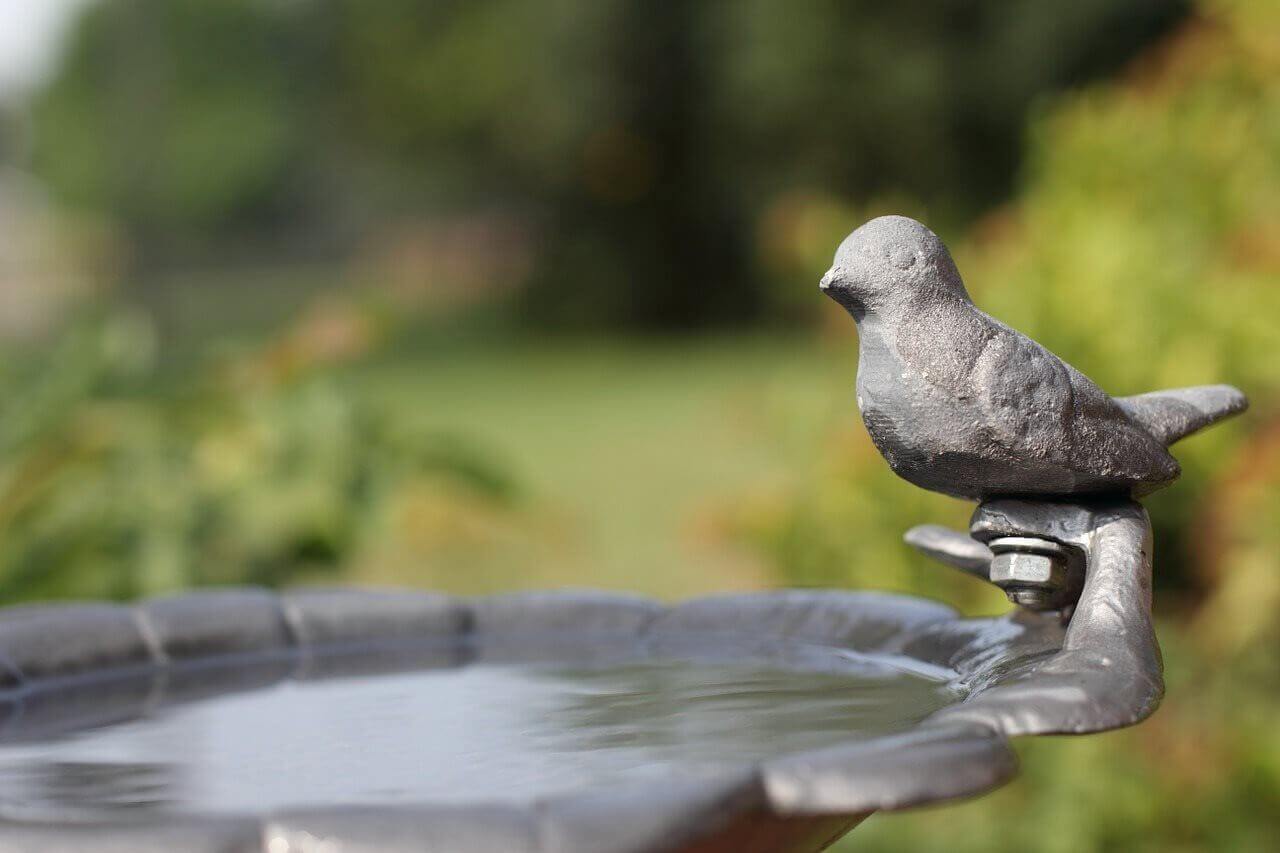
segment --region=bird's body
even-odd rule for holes
[[[1189,432],[1245,407],[1243,394],[1225,385],[1113,399],[1085,376],[1037,343],[979,310],[969,298],[944,246],[927,228],[905,217],[882,217],[856,230],[842,245],[822,286],[856,319],[859,329],[858,405],[871,438],[896,473],[926,489],[978,500],[999,496],[1066,496],[1096,494],[1145,494],[1175,481],[1181,470],[1165,445]]]

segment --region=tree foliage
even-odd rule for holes
[[[1206,495],[1228,493],[1252,457],[1267,458],[1280,379],[1280,363],[1270,355],[1277,339],[1272,318],[1280,314],[1280,253],[1275,211],[1280,203],[1280,70],[1270,38],[1277,23],[1245,23],[1263,18],[1259,5],[1245,2],[1207,4],[1204,14],[1129,69],[1122,84],[1094,87],[1062,98],[1032,125],[1027,184],[1016,204],[985,217],[955,253],[968,287],[979,306],[1047,345],[1116,395],[1201,383],[1230,382],[1246,390],[1254,402],[1251,414],[1175,446],[1185,472],[1182,483],[1152,498],[1164,588],[1186,588],[1204,583],[1191,574],[1216,534],[1205,524],[1215,516]],[[835,581],[845,564],[881,541],[880,528],[896,528],[927,506],[954,523],[965,519],[946,502],[909,499],[859,433],[800,502],[773,542],[786,551],[780,562],[802,573],[798,579]],[[855,210],[808,220],[817,237],[797,236],[796,244],[810,247],[815,268],[830,261],[829,219],[855,221]],[[882,494],[903,492],[901,509],[883,504]]]
[[[438,492],[455,505],[474,506],[501,519],[516,493],[506,471],[471,441],[445,433],[405,432],[381,409],[348,392],[332,374],[336,353],[331,330],[312,323],[232,362],[184,374],[176,392],[160,393],[153,373],[154,337],[142,315],[116,313],[74,321],[54,346],[34,353],[7,351],[0,386],[17,403],[0,426],[0,598],[6,601],[75,597],[133,598],[199,585],[248,583],[274,585],[348,568],[370,552],[406,548],[392,521],[398,499],[408,492]]]
[[[541,246],[523,307],[530,316],[561,322],[676,327],[759,317],[768,302],[765,276],[753,252],[755,220],[777,194],[807,186],[849,201],[902,191],[935,207],[937,219],[962,222],[1006,195],[1017,172],[1023,119],[1040,94],[1109,70],[1179,16],[1182,3],[1134,0],[1017,4],[988,0],[730,2],[654,4],[643,0],[379,0],[104,0],[86,13],[57,76],[37,104],[35,165],[61,196],[121,218],[143,261],[223,246],[232,237],[278,246],[286,238],[325,250],[406,211],[444,213],[496,206],[519,211]]]

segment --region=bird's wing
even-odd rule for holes
[[[1034,341],[993,320],[992,331],[974,365],[971,384],[990,431],[997,441],[1019,454],[1030,451],[1039,458],[1050,458],[1071,430],[1075,409],[1075,390],[1070,373],[1063,362]]]
[[[975,364],[974,381],[992,436],[1017,455],[1029,454],[1084,475],[1109,479],[1160,480],[1177,476],[1177,466],[1161,443],[1128,418],[1124,410],[1092,381],[1039,344],[993,319],[995,331]]]

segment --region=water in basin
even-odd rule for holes
[[[65,820],[165,814],[244,814],[289,808],[342,805],[521,800],[584,787],[616,784],[666,772],[744,764],[785,753],[903,730],[956,697],[943,681],[866,658],[840,671],[795,671],[771,663],[649,659],[605,667],[554,665],[479,665],[320,681],[285,681],[268,687],[155,709],[140,718],[34,741],[0,743],[0,816]]]

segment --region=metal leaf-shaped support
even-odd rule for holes
[[[1026,604],[1024,581],[1033,573],[1046,577],[1031,610],[1056,610],[1069,622],[1061,649],[1048,658],[1028,663],[1015,674],[1005,673],[1001,684],[946,713],[995,725],[1008,735],[1096,731],[1132,724],[1153,712],[1163,694],[1162,663],[1151,615],[1152,535],[1148,516],[1142,505],[1126,499],[1071,503],[998,500],[980,504],[973,517],[970,536],[935,526],[913,528],[905,537],[910,544],[942,562],[1001,585],[1015,602]],[[1022,550],[1002,552],[1020,554],[1040,550],[1042,563],[1058,563],[1057,569],[1041,573],[1038,566],[1001,565],[1001,543],[1011,543]]]

